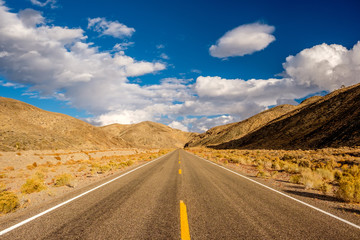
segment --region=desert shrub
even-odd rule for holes
[[[301,159],[298,164],[300,167],[309,168],[311,165],[310,161],[306,159]]]
[[[340,177],[339,182],[339,187],[336,193],[336,195],[338,198],[348,202],[355,202],[359,203],[360,201],[360,172],[358,166],[355,165],[350,168],[346,169]]]
[[[268,160],[265,160],[263,164],[264,164],[264,168],[266,169],[270,169],[272,166],[272,162]]]
[[[294,159],[294,157],[288,154],[284,154],[281,158],[281,160],[286,161],[290,161]]]
[[[41,174],[39,172],[32,177],[27,179],[25,183],[21,186],[21,192],[27,194],[33,193],[35,192],[39,192],[46,189],[45,182],[44,184],[44,179]]]
[[[15,210],[20,204],[19,205],[19,200],[16,194],[12,192],[7,190],[4,184],[1,184],[0,187],[0,212],[3,213],[8,213]]]
[[[271,171],[270,174],[272,178],[276,178],[279,172],[277,171]]]
[[[334,174],[334,178],[337,182],[338,181],[340,180],[342,176],[342,172],[339,170],[335,170]]]
[[[300,173],[300,167],[295,163],[285,163],[284,166],[284,170],[289,173],[292,174],[296,174]]]
[[[112,168],[112,166],[108,164],[106,164],[102,165],[98,163],[95,163],[91,164],[92,169],[90,170],[95,173],[95,172],[100,173],[106,172],[111,170]]]
[[[105,172],[112,170],[112,166],[108,164],[103,164],[105,165],[100,165],[98,169],[100,170],[98,171]]]
[[[46,177],[45,173],[48,172],[48,169],[41,169],[35,173],[34,176],[40,179],[44,179]]]
[[[350,202],[360,202],[360,179],[352,176],[345,176],[340,179],[339,183],[339,187],[336,193],[337,197],[345,201]]]
[[[323,179],[324,180],[329,181],[333,181],[334,179],[334,175],[333,171],[327,169],[319,168],[320,169],[316,169],[316,173],[318,173]]]
[[[256,169],[260,171],[262,171],[266,168],[265,167],[263,162],[259,162],[255,163],[256,165]]]
[[[301,181],[302,175],[300,174],[295,174],[297,175],[292,175],[290,176],[290,180],[288,180],[292,183],[298,184],[302,182]]]
[[[256,176],[261,178],[265,178],[269,176],[268,175],[265,171],[259,171]]]
[[[276,160],[272,162],[271,168],[274,170],[281,170],[280,161],[281,160]]]
[[[319,190],[323,192],[323,194],[325,194],[329,192],[331,192],[332,188],[332,185],[329,184],[324,182],[320,187]]]
[[[70,174],[66,173],[58,175],[56,175],[54,180],[55,184],[53,184],[57,187],[64,186],[68,186],[70,185],[73,178],[74,177]]]
[[[323,183],[323,180],[321,176],[317,173],[310,170],[311,169],[305,169],[301,174],[301,183],[304,184],[306,189],[315,189],[319,190]]]
[[[134,162],[135,161],[129,160],[125,162],[122,162],[121,165],[123,166],[130,166],[134,164]]]
[[[240,163],[240,160],[239,159],[234,157],[230,157],[228,160],[229,163],[232,163],[236,164]]]

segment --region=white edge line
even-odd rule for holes
[[[349,225],[358,229],[360,229],[360,226],[353,223],[337,216],[323,210],[307,203],[295,198],[288,195],[280,191],[274,189],[268,186],[254,180],[236,172],[225,167],[217,164],[213,162],[206,159],[200,157],[194,154],[190,153],[191,154],[209,163],[224,169],[241,177],[259,185],[270,190],[282,195],[295,201],[311,208],[320,212],[336,219]]]
[[[57,205],[38,214],[34,216],[20,222],[10,227],[5,229],[0,232],[0,236],[5,234],[25,224],[42,216],[56,209],[73,201],[83,196],[100,188],[116,180],[133,172],[164,157],[168,155],[173,152],[173,151],[149,162],[135,168],[113,179],[87,191],[83,193],[68,200]]]

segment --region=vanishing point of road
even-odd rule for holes
[[[252,181],[179,149],[145,165],[129,171],[113,181],[83,195],[44,214],[6,232],[2,231],[26,219],[15,219],[1,227],[2,234],[0,239],[165,239],[299,239],[360,239],[360,229],[319,211],[280,194]],[[63,201],[69,200],[64,197]],[[47,209],[38,209],[42,211]]]

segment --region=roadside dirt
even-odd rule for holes
[[[170,150],[146,149],[117,149],[115,150],[77,151],[70,151],[62,150],[56,151],[52,150],[48,151],[30,151],[8,152],[0,152],[0,184],[5,185],[6,190],[13,192],[18,196],[20,205],[15,212],[22,211],[29,208],[33,208],[80,189],[114,175],[145,162],[157,158]],[[22,187],[28,179],[40,178],[46,189],[29,194],[22,192]],[[63,174],[67,174],[71,176],[70,181],[62,186],[56,186],[56,179]],[[3,213],[0,218],[4,217]],[[7,215],[13,214],[9,212]]]

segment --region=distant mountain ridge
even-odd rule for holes
[[[96,127],[90,124],[75,118],[63,114],[46,111],[20,101],[8,98],[0,97],[0,151],[36,150],[61,149],[92,149],[131,148],[172,148],[183,147],[193,134],[180,131],[158,123],[147,122],[129,125],[122,125],[118,124],[102,127]],[[159,133],[163,134],[160,137]]]
[[[220,143],[224,143],[241,137],[253,131],[266,124],[272,120],[277,118],[281,116],[290,111],[294,110],[298,106],[288,105],[280,105],[255,115],[247,119],[240,122],[232,123],[220,126],[214,127],[203,133],[196,136],[190,141],[186,144],[186,148],[187,147],[212,146]]]
[[[158,123],[148,121],[144,121],[136,124],[123,125],[119,124],[114,124],[102,127],[101,127],[104,131],[113,136],[114,140],[122,140],[128,143],[132,146],[138,148],[166,148],[170,147],[183,148],[184,144],[192,138],[198,134],[186,132],[180,130],[171,128],[169,126]]]
[[[0,97],[0,151],[64,149],[95,149],[132,148],[177,148],[202,146],[223,149],[309,149],[331,147],[360,146],[360,84],[337,90],[323,97],[315,96],[305,100],[297,106],[289,105],[280,105],[255,115],[243,121],[215,127],[202,134],[184,132],[162,124],[147,121],[135,124],[114,124],[101,127],[97,127],[75,118],[63,114],[46,111],[17,100]]]
[[[8,98],[0,97],[0,151],[31,150],[56,149],[98,149],[103,148],[126,147],[130,146],[126,142],[116,141],[110,138],[102,131],[96,127],[80,120],[63,114],[46,111],[20,101]]]
[[[262,126],[244,135],[240,135],[236,138],[228,141],[218,141],[217,144],[205,144],[205,146],[221,149],[229,149],[233,148],[242,149],[312,149],[330,147],[342,147],[347,146],[351,147],[360,145],[360,83],[356,85],[337,90],[323,97],[316,96],[306,100],[301,104],[293,109],[282,115],[269,121]],[[260,116],[266,112],[257,114],[253,117]],[[224,135],[229,134],[220,132],[218,135]],[[192,146],[190,141],[186,146]],[[204,138],[201,142],[207,142]],[[246,120],[238,124],[248,121]],[[226,127],[225,130],[230,130]]]

